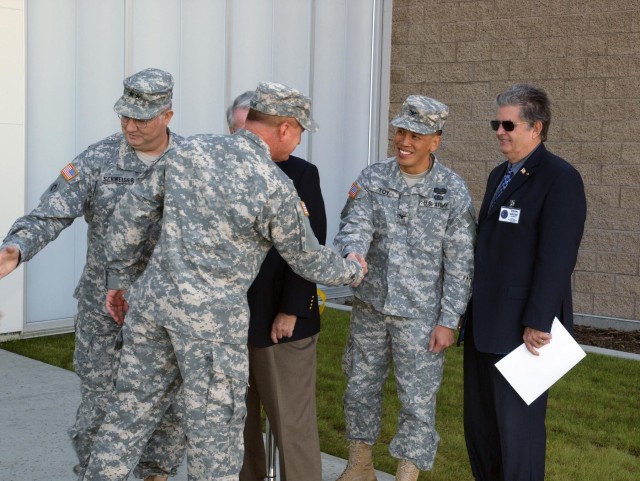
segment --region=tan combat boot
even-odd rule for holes
[[[395,481],[417,481],[420,472],[418,468],[410,461],[405,459],[401,459],[398,464]]]
[[[168,479],[168,477],[159,475],[152,475],[144,478],[144,481],[167,481]]]
[[[372,461],[372,446],[360,441],[352,441],[349,446],[349,458],[348,463],[344,471],[336,481],[377,481]]]

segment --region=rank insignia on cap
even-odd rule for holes
[[[69,181],[78,175],[78,171],[76,169],[72,164],[73,163],[68,163],[61,171],[61,175],[68,181]]]
[[[309,213],[307,208],[304,202],[302,200],[300,203],[304,214],[307,217],[309,217]]]
[[[358,194],[360,190],[360,188],[356,182],[354,182],[349,190],[348,195],[351,199],[355,199]]]

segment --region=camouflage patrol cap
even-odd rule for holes
[[[306,131],[313,132],[318,131],[318,124],[311,118],[311,99],[293,88],[278,83],[268,82],[260,82],[251,101],[250,106],[251,109],[270,115],[289,117],[295,118]]]
[[[411,131],[422,135],[434,133],[442,129],[445,121],[448,117],[449,109],[446,105],[434,99],[425,96],[415,95],[409,95],[403,105],[400,114],[389,123],[393,126]]]
[[[171,74],[163,70],[152,68],[148,68],[132,75],[123,80],[124,88],[124,93],[114,106],[115,112],[131,118],[144,120],[153,118],[159,114],[170,105],[172,97],[172,89],[174,85],[174,81]]]

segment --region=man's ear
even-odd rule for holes
[[[536,136],[540,136],[541,134],[542,128],[543,126],[542,121],[538,120],[536,120],[533,125],[532,131],[533,130]]]
[[[278,131],[280,139],[285,138],[283,137],[287,134],[289,127],[288,123],[285,121],[278,126]]]
[[[433,142],[430,147],[430,149],[431,153],[437,152],[436,151],[440,145],[442,140],[442,136],[440,135],[436,135]]]
[[[292,126],[289,121],[284,121],[279,125],[278,130],[279,135],[280,139],[284,139],[285,137],[291,133]]]
[[[168,126],[174,114],[173,110],[169,110],[164,113],[164,122],[165,126]]]

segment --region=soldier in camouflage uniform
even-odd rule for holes
[[[117,388],[118,398],[107,415],[94,446],[84,481],[124,480],[140,453],[143,441],[153,429],[180,385],[184,389],[189,481],[237,481],[243,458],[243,423],[246,415],[245,398],[248,378],[247,342],[249,312],[246,294],[261,264],[273,244],[293,269],[311,281],[333,285],[358,283],[364,274],[364,265],[344,259],[318,243],[309,226],[305,204],[299,198],[292,183],[271,159],[290,154],[299,143],[303,130],[315,131],[317,127],[310,114],[310,100],[294,89],[275,83],[260,83],[253,98],[244,129],[232,135],[200,135],[187,140],[186,144],[168,154],[164,163],[151,171],[145,183],[133,187],[115,211],[106,237],[110,247],[107,304],[117,320],[130,305],[123,299],[123,289],[130,289],[128,301],[131,305],[124,325],[124,343]],[[140,247],[147,243],[148,227],[162,220],[161,237],[143,275],[132,286]]]
[[[440,144],[442,128],[449,109],[438,101],[423,96],[413,95],[407,98],[400,114],[390,123],[397,128],[394,139],[397,156],[374,164],[364,170],[353,184],[341,216],[340,230],[333,243],[342,255],[366,256],[369,272],[363,283],[355,289],[349,337],[343,360],[348,383],[344,398],[347,437],[350,441],[350,460],[339,481],[371,481],[376,479],[371,460],[371,448],[381,430],[382,389],[393,356],[399,397],[402,405],[398,420],[398,431],[390,446],[390,453],[399,460],[396,480],[416,481],[420,470],[431,470],[439,439],[435,426],[435,402],[442,375],[445,349],[453,343],[455,330],[469,298],[473,263],[473,247],[476,223],[472,201],[463,180],[437,160],[434,154]]]
[[[116,204],[125,193],[140,182],[145,172],[162,159],[166,151],[179,145],[184,139],[168,131],[167,127],[172,117],[171,103],[173,79],[169,73],[155,69],[147,69],[124,80],[124,94],[113,107],[121,119],[122,133],[115,134],[91,146],[63,168],[60,175],[42,195],[39,205],[29,214],[17,220],[11,228],[0,249],[0,278],[14,270],[20,262],[28,261],[82,215],[88,224],[86,265],[74,294],[78,302],[78,312],[75,318],[76,345],[74,356],[75,371],[81,380],[81,400],[74,425],[69,432],[80,462],[73,470],[81,476],[87,464],[93,439],[112,400],[119,352],[117,346],[121,326],[115,323],[105,308],[105,235],[108,223]],[[171,408],[157,433],[151,441],[138,469],[137,475],[154,479],[153,475],[174,475],[184,456],[184,431],[180,425],[177,410]],[[133,276],[138,275],[144,267],[157,239],[159,228],[152,226],[151,234],[133,268]]]

